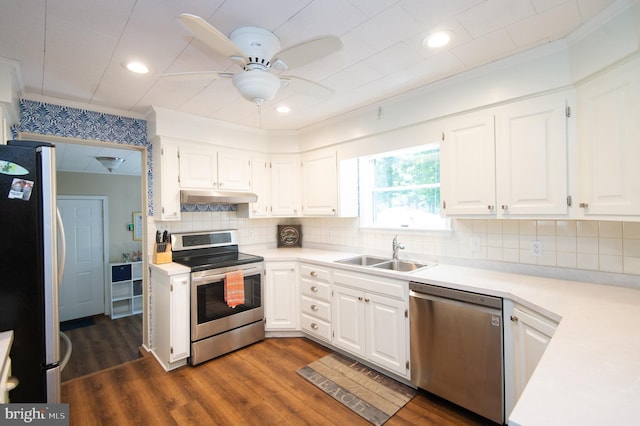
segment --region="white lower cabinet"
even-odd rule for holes
[[[171,271],[152,265],[151,270],[152,328],[151,351],[163,368],[168,371],[187,364],[187,359],[190,355],[190,279],[188,270]]]
[[[334,271],[333,278],[332,315],[333,331],[332,344],[403,377],[409,378],[408,349],[408,327],[407,282],[368,275]]]
[[[505,412],[507,417],[514,407],[538,364],[559,323],[547,317],[525,307],[505,301],[505,385],[506,391]]]
[[[316,265],[301,263],[300,268],[301,310],[301,330],[312,337],[331,343],[331,292],[330,288],[331,280],[331,273],[329,269],[320,267]]]
[[[298,327],[298,318],[299,314],[298,301],[298,281],[297,262],[270,262],[265,264],[265,294],[266,300],[265,305],[266,331],[281,330],[296,330]]]

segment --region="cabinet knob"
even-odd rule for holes
[[[362,301],[363,299],[364,298],[360,296],[359,298],[358,296],[358,301]]]
[[[488,210],[493,210],[495,206],[491,205],[489,205],[487,206]]]
[[[516,322],[518,321],[518,317],[514,315],[511,315],[510,318],[511,321]]]
[[[311,310],[315,311],[319,310],[318,309],[317,305],[313,304],[315,305],[311,305],[310,308]]]
[[[579,203],[579,207],[582,208],[588,208],[589,204],[587,203]]]
[[[363,300],[367,303],[371,302],[370,301],[370,299],[366,298]]]
[[[313,330],[317,330],[318,329],[318,325],[315,323],[311,323],[310,326]]]
[[[501,209],[504,210],[508,210],[508,205],[501,205]]]
[[[311,286],[310,289],[311,291],[316,292],[318,291],[318,288],[315,286]]]
[[[318,275],[319,274],[315,271],[311,271],[310,274],[312,277],[317,277]]]

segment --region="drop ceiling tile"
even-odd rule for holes
[[[358,63],[331,76],[323,81],[323,83],[339,92],[349,91],[381,77],[381,74],[369,66],[363,63]]]
[[[406,11],[396,4],[380,13],[352,30],[355,34],[372,48],[374,52],[379,52],[420,32],[422,29]]]
[[[349,2],[369,17],[373,17],[374,16],[398,2],[398,0],[349,0]]]
[[[570,1],[562,4],[556,7],[518,22],[508,27],[507,30],[513,40],[518,47],[527,47],[542,41],[547,42],[555,40],[566,35],[566,22],[576,26],[580,24],[580,16],[575,2]]]
[[[465,44],[456,47],[450,50],[465,66],[478,66],[492,61],[504,55],[510,54],[516,51],[516,46],[506,31],[502,30],[498,30],[471,41]]]
[[[211,23],[224,34],[228,36],[235,29],[242,26],[255,26],[274,31],[284,24],[289,18],[297,13],[305,7],[309,2],[308,0],[271,0],[267,3],[263,0],[245,0],[241,1],[224,1],[210,19],[203,17]]]
[[[460,0],[456,1],[446,0],[433,0],[429,1],[419,0],[402,0],[399,4],[422,28],[426,30],[436,25],[445,20],[449,20],[454,17],[465,12],[473,7],[485,2],[485,0]]]
[[[615,0],[577,0],[578,6],[580,12],[581,18],[583,23],[587,21],[608,7],[615,3]]]
[[[480,37],[496,30],[524,19],[536,13],[533,7],[530,0],[493,0],[484,2],[471,8],[457,17],[459,21],[474,38]]]
[[[407,46],[403,41],[393,46],[378,53],[363,61],[366,64],[383,75],[387,75],[411,66],[421,61],[422,59],[415,51]]]

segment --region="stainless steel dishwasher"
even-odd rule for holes
[[[410,282],[410,339],[411,381],[414,385],[500,424],[504,424],[503,336],[501,298],[440,287],[423,283]]]

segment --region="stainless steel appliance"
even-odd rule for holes
[[[12,361],[12,374],[18,381],[18,386],[9,393],[11,402],[40,402],[55,403],[60,402],[60,391],[58,289],[62,267],[58,262],[58,237],[63,241],[63,234],[58,235],[59,227],[56,200],[55,150],[53,145],[40,142],[10,141],[5,145],[0,145],[0,234],[3,240],[0,259],[0,331],[14,330],[14,340],[10,354]]]
[[[200,232],[171,234],[173,261],[188,266],[191,270],[191,351],[190,364],[195,365],[265,338],[263,301],[264,297],[263,281],[264,267],[262,257],[239,252],[238,247],[236,230]],[[233,307],[228,306],[224,298],[224,280],[228,273],[242,271],[244,283],[244,303]]]
[[[410,282],[410,338],[411,382],[417,386],[502,425],[504,421],[503,338],[502,313],[502,298],[467,292],[414,282]]]

